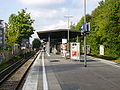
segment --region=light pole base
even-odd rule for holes
[[[86,67],[87,67],[87,65],[83,65]]]

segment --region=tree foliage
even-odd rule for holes
[[[84,15],[77,24],[75,28],[75,30],[81,30],[81,26],[83,25],[84,21]],[[86,22],[90,22],[91,18],[91,15],[87,14],[86,17]]]
[[[75,25],[71,26],[71,28],[72,30],[77,30],[78,31],[81,30],[81,28],[84,22],[84,16],[81,18],[80,21],[77,23],[76,27]],[[91,15],[88,14],[86,15],[86,22],[90,22],[91,19]],[[79,41],[82,41],[81,44],[83,44],[83,36],[79,37],[79,39],[78,39]],[[77,38],[76,38],[77,39]],[[77,41],[77,40],[76,41]]]
[[[88,43],[91,47],[91,53],[94,54],[99,54],[99,47],[100,45],[104,45],[105,47],[105,54],[111,56],[115,57],[119,57],[120,55],[120,0],[107,0],[99,2],[99,6],[94,10],[93,10],[91,15],[90,16],[89,20],[91,24],[91,31],[89,35],[87,35]],[[83,23],[83,18],[82,16],[81,20],[80,20],[75,28],[77,29],[75,30],[80,30],[80,27]]]
[[[71,25],[70,24],[70,29],[73,30],[75,30],[75,26],[76,28],[75,24]]]
[[[105,47],[105,54],[111,56],[115,57],[119,57],[120,55],[120,1],[118,0],[106,0],[105,2],[101,1],[99,4],[101,5],[99,6],[92,12],[91,27],[91,33],[88,37],[89,40],[88,41],[91,46],[92,52],[94,54],[98,53],[99,51],[99,45],[104,45]]]
[[[25,12],[27,11],[23,9],[19,12],[18,11],[18,15],[15,14],[11,14],[9,18],[9,21],[7,29],[8,29],[6,33],[7,40],[7,44],[9,45],[13,45],[18,44],[20,45],[23,38],[27,38],[31,37],[31,36],[34,32],[33,33],[34,29],[32,26],[32,25],[34,21],[35,20],[31,19],[30,14]]]
[[[40,40],[37,38],[35,38],[32,43],[32,49],[37,49],[38,50],[40,48],[41,44]]]

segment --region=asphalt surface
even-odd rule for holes
[[[96,58],[87,57],[87,67],[84,67],[83,57],[81,57],[81,63],[80,61],[76,61],[67,59],[67,60],[62,57],[59,55],[55,55],[47,56],[47,54],[45,54],[45,58],[44,61],[46,74],[48,87],[48,90],[120,90],[120,68],[110,64],[102,62]],[[42,59],[41,61],[42,57],[40,56],[39,55],[38,64],[36,61],[37,65],[38,66],[35,66],[37,70],[34,74],[33,72],[31,77],[32,77],[36,79],[37,85],[35,84],[37,86],[36,90],[45,90],[43,84],[43,76]],[[30,88],[28,89],[23,89],[26,90],[30,90]],[[33,77],[37,75],[37,77]],[[33,90],[32,87],[31,90]],[[27,84],[27,81],[26,82]],[[31,84],[32,86],[32,83]]]

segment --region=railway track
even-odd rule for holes
[[[39,53],[38,51],[34,56],[28,57],[25,61],[24,59],[20,60],[14,64],[10,66],[4,70],[0,72],[0,90],[17,90],[17,89],[20,84],[20,83],[29,69],[32,64],[36,58]]]

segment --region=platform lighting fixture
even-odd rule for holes
[[[68,48],[69,46],[68,50],[69,56],[70,54],[70,44],[69,40],[70,36],[70,23],[69,25],[70,21],[70,18],[74,18],[72,17],[74,16],[68,15],[63,16],[68,19],[68,36],[67,34],[68,38],[67,36],[68,44]]]

